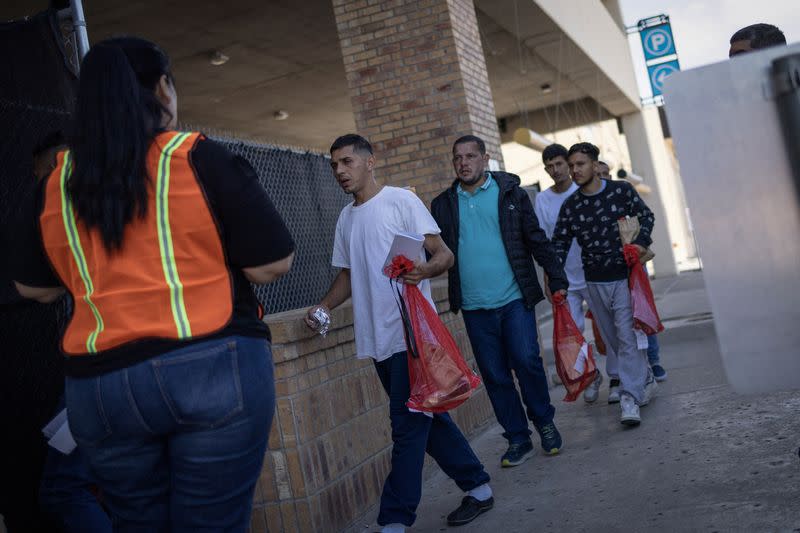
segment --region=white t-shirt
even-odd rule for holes
[[[383,274],[382,269],[396,233],[439,234],[440,229],[422,201],[411,191],[395,187],[385,186],[378,194],[363,204],[356,206],[351,203],[343,209],[337,222],[332,261],[332,266],[350,269],[356,352],[358,358],[373,358],[381,362],[393,354],[406,350],[402,323],[396,299],[396,295],[388,277]],[[429,280],[419,283],[420,289],[433,306]],[[425,261],[425,255],[423,251],[419,259]]]
[[[548,239],[552,239],[553,234],[561,207],[565,200],[580,188],[573,182],[569,189],[563,193],[557,193],[551,188],[537,194],[535,198],[535,204],[534,209],[540,225],[547,235]],[[586,284],[581,257],[581,250],[575,239],[573,239],[564,267],[565,273],[569,283],[569,290],[577,290],[585,288]]]

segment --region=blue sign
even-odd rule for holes
[[[641,29],[640,35],[644,52],[645,60],[648,61],[676,54],[676,50],[670,23],[665,23]]]
[[[674,60],[648,66],[648,76],[652,90],[653,96],[658,96],[662,94],[663,82],[667,77],[676,72],[680,71],[680,68],[678,60]]]

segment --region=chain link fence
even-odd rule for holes
[[[0,85],[0,168],[0,244],[7,259],[13,251],[10,243],[23,199],[32,194],[36,184],[32,158],[34,148],[48,135],[65,129],[74,97],[77,80],[65,58],[61,31],[56,13],[49,11],[21,21],[0,24],[0,49],[15,52],[6,58]],[[23,300],[14,289],[7,260],[0,260],[0,385],[0,412],[11,421],[2,422],[8,428],[32,428],[37,432],[54,407],[63,387],[63,377],[58,342],[68,316],[66,298],[47,306]]]
[[[69,117],[68,112],[74,100],[77,80],[67,60],[60,26],[55,11],[49,11],[21,21],[0,24],[0,50],[8,51],[0,77],[0,122],[3,126],[0,130],[0,246],[5,250],[10,250],[9,237],[21,199],[32,193],[35,183],[32,164],[32,154],[35,147],[52,132],[65,129]],[[12,286],[5,261],[0,261],[0,305],[14,303],[21,300]]]
[[[218,135],[212,133],[208,136],[223,144],[234,153],[247,159],[255,169],[261,182],[286,224],[296,243],[296,256],[290,273],[273,284],[253,287],[267,313],[274,313],[306,307],[317,303],[324,295],[338,270],[330,266],[336,222],[341,209],[351,200],[338,185],[332,174],[329,156],[309,151],[243,141]]]
[[[58,343],[69,313],[67,298],[48,305],[22,300],[13,287],[6,260],[11,254],[10,241],[21,200],[33,192],[35,185],[32,162],[33,149],[50,133],[66,128],[77,80],[66,59],[62,32],[55,11],[50,11],[20,21],[0,24],[0,49],[6,52],[0,77],[0,225],[0,246],[5,251],[0,266],[0,399],[0,422],[4,428],[0,451],[0,471],[3,477],[16,482],[0,484],[0,510],[9,528],[28,531],[55,531],[43,523],[43,513],[37,507],[39,477],[47,450],[40,430],[53,414],[64,385],[63,368]]]

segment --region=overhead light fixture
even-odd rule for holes
[[[542,93],[543,94],[549,94],[553,91],[552,87],[550,83],[545,83],[539,86]]]
[[[274,112],[273,117],[276,121],[281,121],[285,120],[289,118],[289,112],[284,110],[278,110]]]
[[[553,144],[553,141],[541,135],[536,132],[526,128],[517,128],[513,135],[513,140],[519,144],[533,149],[538,151],[542,151],[549,145]]]
[[[631,172],[627,172],[624,168],[620,168],[617,172],[617,177],[621,179],[625,179],[635,184],[640,184],[644,181],[642,177]]]
[[[219,66],[224,64],[229,61],[229,57],[218,50],[212,52],[210,59],[210,63],[215,66]]]

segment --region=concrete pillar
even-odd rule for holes
[[[657,277],[673,276],[678,273],[672,235],[680,235],[675,229],[675,221],[669,220],[666,215],[665,204],[676,178],[669,161],[659,119],[657,107],[643,107],[640,112],[622,116],[623,128],[630,155],[633,172],[643,177],[646,184],[650,186],[653,192],[642,197],[656,216],[652,248],[656,255],[652,263]]]
[[[454,179],[451,164],[451,149],[454,139],[465,134],[475,134],[485,139],[490,156],[502,165],[499,134],[474,6],[472,0],[420,0],[413,2],[398,0],[332,0],[357,130],[374,144],[379,167],[376,174],[384,183],[402,186],[412,186],[427,203]]]

